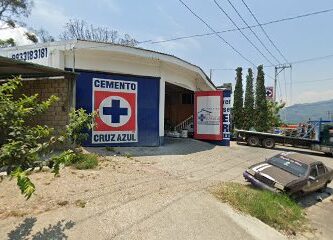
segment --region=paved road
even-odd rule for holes
[[[42,182],[49,175],[43,173],[34,177],[40,191],[28,204],[22,200],[12,201],[18,193],[10,190],[3,196],[2,190],[14,185],[13,181],[0,183],[0,201],[3,200],[8,209],[15,209],[27,208],[36,213],[20,217],[11,217],[0,221],[0,239],[21,239],[26,236],[33,239],[61,238],[66,236],[71,239],[205,239],[286,239],[283,235],[254,218],[234,212],[230,207],[214,198],[206,189],[210,186],[223,181],[239,181],[243,182],[242,173],[246,167],[273,155],[282,149],[272,150],[252,148],[245,146],[233,144],[230,148],[218,146],[189,139],[175,139],[167,141],[165,146],[154,148],[122,148],[118,150],[133,155],[133,159],[112,157],[113,153],[108,152],[101,148],[87,149],[106,156],[107,163],[101,170],[87,171],[75,171],[68,169],[62,170],[62,177]],[[331,233],[328,227],[333,225],[327,205],[331,204],[330,198],[326,198],[323,203],[317,204],[309,198],[308,203],[309,215],[316,223],[320,233],[306,235],[301,237],[309,239],[325,238]],[[314,157],[322,160],[333,168],[332,159],[326,158],[316,153]],[[78,199],[86,202],[85,208],[76,207]],[[69,200],[68,205],[61,207],[57,206],[60,200]],[[321,214],[327,217],[324,221]],[[45,206],[42,211],[42,201]],[[326,228],[321,222],[325,222]]]
[[[192,140],[185,141],[174,139],[168,139],[166,145],[158,150],[150,148],[130,149],[123,148],[122,151],[130,153],[137,156],[142,156],[143,161],[154,161],[159,168],[164,169],[171,173],[172,175],[187,176],[187,179],[204,181],[205,184],[212,184],[222,181],[233,181],[244,182],[242,175],[243,170],[251,165],[270,157],[282,151],[297,151],[301,153],[307,154],[323,162],[328,166],[333,168],[333,158],[327,157],[323,154],[305,149],[299,149],[290,147],[280,146],[273,150],[261,148],[254,148],[243,145],[238,145],[233,141],[230,148],[215,146],[205,143]],[[333,234],[331,226],[333,226],[333,200],[331,196],[333,192],[333,184],[332,182],[326,192],[320,193],[315,193],[301,199],[300,204],[303,205],[313,228],[318,230],[313,233],[308,233],[297,237],[300,239],[332,239]],[[172,151],[177,157],[169,156]],[[320,203],[318,199],[324,200]]]

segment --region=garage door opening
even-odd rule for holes
[[[180,137],[193,136],[193,124],[194,102],[194,92],[179,86],[170,83],[166,83],[165,90],[165,120],[164,118],[165,134],[167,136]]]

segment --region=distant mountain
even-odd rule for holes
[[[284,122],[289,123],[294,123],[307,122],[309,119],[314,120],[319,120],[321,117],[323,120],[333,120],[333,98],[332,100],[316,102],[312,103],[301,104],[297,104],[284,108],[280,113],[281,118]],[[330,112],[330,117],[329,115],[328,112]]]

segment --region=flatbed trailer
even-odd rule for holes
[[[333,152],[333,144],[326,145],[328,144],[323,145],[319,140],[315,140],[307,138],[294,137],[278,134],[261,132],[242,130],[236,130],[236,138],[237,142],[246,142],[250,146],[257,147],[274,148],[276,143],[286,145],[291,145],[297,147],[308,148],[317,151],[323,152],[332,156]]]

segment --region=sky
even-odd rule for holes
[[[123,33],[128,33],[139,41],[152,40],[158,41],[176,37],[212,32],[209,28],[192,15],[178,0],[139,0],[84,0],[60,0],[56,1],[44,0],[34,0],[34,6],[28,19],[24,19],[28,26],[38,29],[42,27],[50,32],[53,36],[58,37],[67,21],[72,18],[82,19],[97,26],[105,26]],[[333,17],[333,12],[284,22],[267,25],[263,27],[271,39],[286,58],[290,62],[333,54],[333,33],[332,29]],[[277,100],[285,101],[288,105],[333,99],[333,57],[317,61],[306,62],[292,65],[292,71],[288,69],[280,73],[277,94]],[[211,69],[234,69],[238,67],[243,67],[244,84],[248,66],[255,68],[243,59],[217,36],[207,36],[154,44],[147,42],[138,46],[174,55],[199,66],[209,75]],[[244,0],[261,23],[292,16],[333,8],[333,1],[329,0],[314,1],[310,0],[281,0],[277,1],[253,0]],[[183,0],[188,6],[211,26],[216,31],[234,28],[233,24],[215,4],[213,0]],[[239,31],[221,33],[221,36],[244,56],[256,65],[271,65],[242,35]],[[235,70],[212,70],[212,79],[215,84],[230,83],[235,84]],[[216,0],[238,26],[244,27],[244,24],[230,5],[227,0]],[[250,26],[256,24],[241,0],[231,0],[235,7]],[[264,35],[260,28],[253,29],[265,45],[279,61],[284,62],[282,58]],[[268,53],[260,44],[248,28],[242,32],[261,50],[264,55],[274,61]],[[265,67],[266,79],[266,86],[273,86],[274,67]]]

